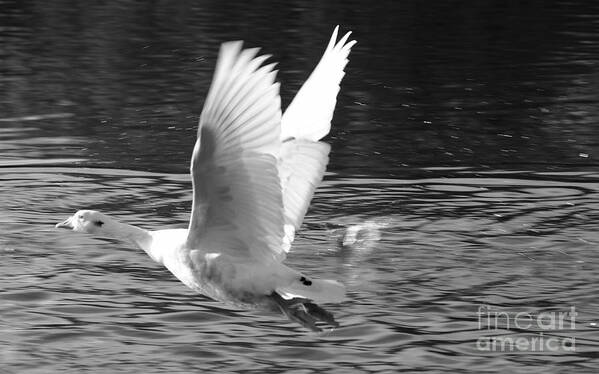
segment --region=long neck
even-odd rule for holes
[[[115,221],[113,221],[110,226],[110,232],[114,238],[126,241],[130,241],[132,242],[142,249],[146,250],[151,244],[152,238],[149,232],[139,227]]]

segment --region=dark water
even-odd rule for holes
[[[599,6],[577,1],[492,2],[379,2],[333,1],[317,5],[307,1],[275,2],[142,2],[0,1],[0,373],[158,372],[347,372],[352,369],[364,372],[595,372],[599,366],[598,236],[599,207]],[[187,172],[198,117],[221,41],[243,39],[279,60],[282,101],[287,104],[316,63],[335,24],[353,30],[358,43],[351,55],[328,142],[333,146],[329,168],[287,263],[310,274],[343,280],[350,290],[345,303],[328,306],[343,324],[339,329],[322,335],[311,334],[277,316],[233,309],[192,293],[141,252],[119,242],[56,231],[53,224],[80,208],[94,208],[150,229],[186,226],[192,189]]]

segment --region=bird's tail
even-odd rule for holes
[[[337,281],[333,280],[325,280],[309,278],[300,274],[293,282],[283,287],[276,288],[276,291],[283,297],[288,299],[296,297],[309,299],[315,302],[326,303],[326,302],[335,303],[341,302],[345,296],[345,289],[344,285]]]

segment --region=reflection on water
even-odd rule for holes
[[[565,364],[579,372],[592,372],[597,366],[599,307],[596,297],[599,234],[598,105],[599,8],[582,1],[516,4],[489,2],[460,6],[444,2],[382,1],[365,6],[358,2],[270,1],[261,5],[243,1],[178,3],[121,1],[92,4],[0,0],[0,228],[0,372],[186,372],[199,371],[262,372],[273,370],[394,372],[398,370],[556,372]],[[189,214],[191,185],[187,172],[201,104],[208,87],[219,43],[244,38],[250,46],[261,46],[279,62],[282,101],[287,104],[319,58],[334,24],[354,30],[358,42],[351,56],[328,141],[333,145],[328,174],[314,201],[288,260],[292,266],[316,275],[340,279],[350,287],[346,302],[328,307],[338,316],[343,327],[323,335],[309,334],[278,316],[232,309],[192,293],[142,253],[120,242],[55,231],[53,224],[80,208],[95,208],[149,229],[185,227]],[[530,344],[541,335],[560,343],[575,338],[575,351],[563,347],[534,352],[525,349],[484,351],[485,338],[510,339]],[[548,313],[566,313],[575,307],[575,324],[544,330],[537,324],[524,328],[513,325],[519,315],[537,321]]]

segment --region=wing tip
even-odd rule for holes
[[[241,51],[241,50],[243,46],[243,41],[241,40],[232,40],[234,41],[229,41],[221,43],[220,51],[221,53],[225,51]]]
[[[331,36],[329,44],[329,47],[337,47],[341,48],[345,46],[350,43],[354,43],[352,45],[356,43],[356,41],[352,40],[348,42],[349,37],[352,35],[353,31],[351,30],[347,31],[337,42],[338,34],[339,36],[340,25],[336,25]]]
[[[327,46],[327,50],[333,49],[337,40],[339,28],[339,25],[336,25],[336,26],[334,29],[328,44]]]

